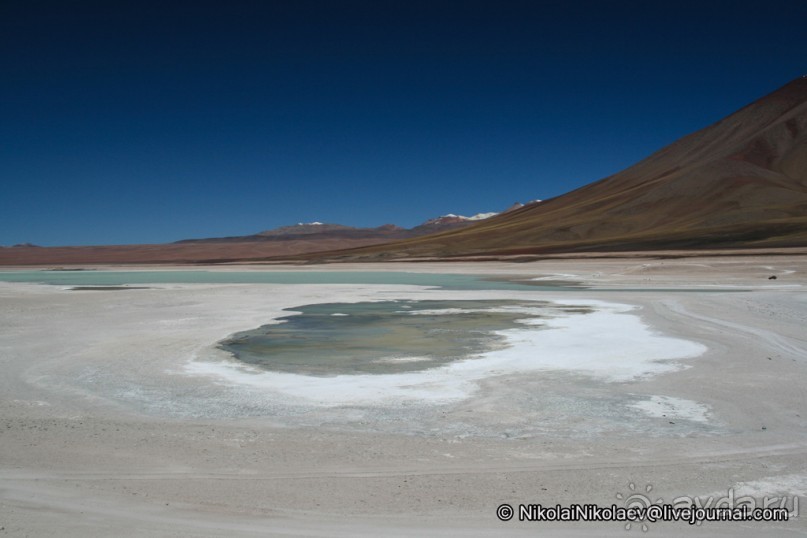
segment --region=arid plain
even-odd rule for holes
[[[574,282],[583,287],[573,291],[444,290],[392,285],[154,284],[144,289],[76,291],[63,286],[0,282],[0,446],[0,527],[11,536],[242,536],[511,535],[620,536],[642,531],[637,523],[627,531],[624,522],[566,523],[499,521],[495,512],[500,504],[624,504],[625,497],[636,493],[667,502],[679,497],[722,498],[731,495],[786,500],[807,494],[807,255],[796,250],[775,255],[557,259],[532,262],[380,264],[296,267],[294,271],[399,271],[488,275],[529,280]],[[226,359],[215,345],[230,334],[262,325],[301,304],[437,298],[539,301],[592,308],[529,333],[530,337],[498,351],[506,358],[483,372],[466,374],[459,386],[426,376],[412,383],[364,384],[329,398],[328,378],[312,379],[311,384],[249,382],[259,376],[209,367]],[[647,530],[655,535],[805,535],[803,517],[780,523],[652,523]],[[619,375],[604,374],[598,363],[611,360],[626,366]],[[276,271],[285,267],[239,266],[237,270]]]

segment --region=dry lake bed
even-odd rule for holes
[[[771,256],[550,260],[528,263],[436,263],[294,267],[239,267],[123,269],[99,267],[89,271],[3,271],[0,279],[0,534],[25,536],[487,536],[496,535],[621,536],[644,531],[657,536],[807,535],[798,505],[807,488],[807,256]],[[702,506],[743,502],[786,508],[789,520],[776,522],[520,521],[520,505],[625,507],[629,503],[679,504],[688,500]],[[514,518],[502,522],[502,504],[514,508]]]

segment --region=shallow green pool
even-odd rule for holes
[[[504,345],[504,337],[496,332],[525,326],[518,320],[535,319],[563,309],[567,314],[583,312],[579,307],[565,307],[540,301],[486,300],[424,300],[313,304],[286,309],[297,314],[279,318],[281,322],[234,334],[219,345],[240,360],[268,370],[322,376],[345,374],[385,374],[417,371],[437,367],[452,361],[469,358]]]

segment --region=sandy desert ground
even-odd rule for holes
[[[622,536],[643,532],[639,523],[627,530],[622,522],[568,523],[498,521],[498,505],[595,503],[608,507],[635,493],[668,502],[685,496],[717,499],[732,495],[785,499],[788,508],[807,492],[807,255],[785,256],[552,260],[529,263],[432,263],[298,268],[294,270],[397,270],[505,275],[533,279],[577,281],[597,289],[576,291],[452,291],[403,286],[304,285],[163,285],[123,291],[73,291],[57,286],[0,282],[0,535],[23,536],[489,536],[499,535]],[[434,298],[509,298],[593,304],[605,317],[593,326],[573,320],[524,339],[492,368],[400,382],[337,385],[328,380],[270,379],[220,366],[227,360],[214,344],[230,334],[262,325],[290,306],[319,302]],[[783,536],[807,535],[804,516],[780,523],[650,523],[651,535]]]

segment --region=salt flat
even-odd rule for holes
[[[651,486],[654,498],[709,495],[735,488],[759,496],[801,495],[807,488],[807,332],[807,264],[804,256],[665,259],[559,260],[517,264],[493,263],[327,266],[325,270],[383,270],[508,275],[529,279],[577,281],[601,291],[434,290],[419,286],[332,284],[325,285],[169,284],[125,291],[72,291],[56,286],[0,282],[0,527],[13,536],[181,536],[534,535],[545,530],[557,535],[625,535],[624,523],[502,523],[495,515],[499,504],[620,503],[616,496]],[[407,374],[321,377],[256,372],[237,364],[215,344],[227,336],[288,314],[283,308],[321,302],[438,299],[537,300],[592,309],[591,313],[532,318],[525,312],[525,327],[505,334],[510,346],[436,369]],[[803,518],[785,523],[652,524],[656,535],[807,535]],[[290,270],[250,266],[250,270]]]

